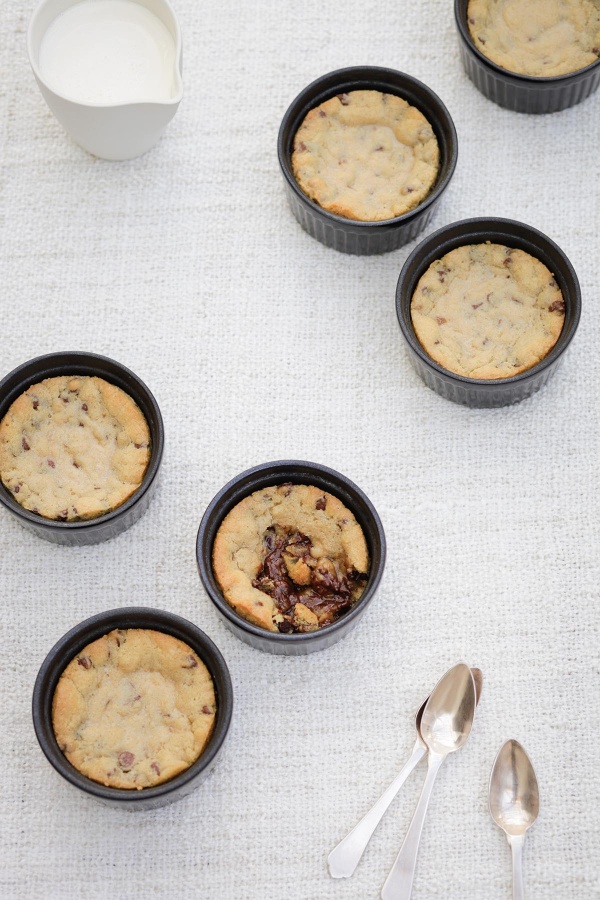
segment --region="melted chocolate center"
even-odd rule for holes
[[[275,620],[279,631],[284,633],[310,631],[331,623],[351,607],[362,591],[367,576],[352,569],[347,572],[341,572],[333,560],[325,559],[318,560],[311,555],[312,542],[305,534],[276,525],[267,529],[264,538],[266,553],[261,569],[252,585],[272,597],[279,612],[280,621]],[[298,602],[314,613],[318,621],[318,625],[302,623],[295,614],[294,607]],[[302,583],[298,583],[290,574],[289,567],[293,570],[298,566],[302,571]]]

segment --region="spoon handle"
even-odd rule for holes
[[[381,900],[410,900],[420,840],[425,817],[435,780],[441,765],[445,759],[445,755],[435,754],[430,751],[427,774],[417,806],[401,848],[381,892]]]
[[[524,835],[519,836],[513,836],[509,838],[512,853],[513,871],[513,900],[525,900],[522,864],[524,840]]]
[[[402,785],[425,754],[426,750],[422,742],[417,740],[411,756],[389,786],[374,805],[341,842],[329,853],[328,862],[330,874],[333,878],[346,878],[352,876],[378,824]]]

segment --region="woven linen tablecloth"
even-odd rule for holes
[[[366,900],[377,897],[406,831],[424,776],[424,767],[407,783],[377,832],[353,880],[332,881],[325,856],[387,786],[413,747],[413,712],[444,670],[460,659],[483,668],[486,683],[471,740],[440,772],[425,825],[413,895],[416,900],[504,900],[510,896],[510,851],[487,811],[487,783],[494,756],[505,738],[522,741],[538,770],[542,806],[524,854],[530,900],[600,898],[599,677],[600,522],[598,476],[600,326],[598,295],[600,204],[600,94],[560,114],[533,118],[502,110],[479,95],[460,68],[451,0],[421,2],[176,0],[184,38],[184,100],[160,144],[143,158],[122,164],[94,159],[71,142],[45,106],[28,65],[25,33],[32,2],[2,0],[0,50],[2,329],[0,374],[41,353],[77,348],[107,355],[132,368],[156,394],[166,426],[166,451],[158,491],[145,517],[129,531],[108,543],[84,549],[61,548],[35,538],[0,510],[1,645],[0,650],[0,895],[8,900],[199,898],[210,900]],[[325,248],[302,231],[288,210],[276,156],[277,129],[290,100],[309,82],[333,68],[367,63],[394,67],[422,79],[440,95],[455,119],[460,145],[457,171],[429,230],[468,216],[497,215],[525,221],[549,234],[568,253],[582,282],[583,310],[580,329],[558,373],[541,393],[518,406],[491,411],[463,409],[428,390],[411,369],[396,320],[394,294],[399,271],[413,245],[383,257],[349,257]],[[101,610],[136,604],[168,609],[197,623],[218,644],[230,668],[235,692],[234,718],[222,762],[191,797],[158,811],[133,814],[103,808],[61,780],[45,760],[34,737],[29,706],[35,676],[48,650],[72,625]],[[250,649],[228,632],[199,584],[194,539],[205,506],[225,482],[249,466],[282,457],[315,460],[344,472],[366,491],[381,515],[390,548],[383,585],[354,634],[331,649],[302,658],[275,657]]]

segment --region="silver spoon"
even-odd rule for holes
[[[539,812],[539,791],[535,772],[528,756],[521,744],[515,740],[508,740],[499,750],[492,769],[489,786],[489,808],[492,819],[505,832],[512,852],[513,868],[513,900],[524,900],[524,890],[522,868],[522,855],[526,832],[537,819]]]
[[[353,875],[372,836],[383,816],[401,787],[427,751],[420,732],[421,720],[428,698],[420,706],[415,718],[417,738],[411,755],[399,773],[374,805],[348,834],[329,854],[328,865],[331,878],[345,878]],[[483,676],[480,668],[471,668],[476,692],[476,702],[479,703],[483,682]]]
[[[469,667],[463,663],[459,663],[446,673],[434,689],[427,702],[421,719],[421,736],[429,751],[427,776],[414,814],[400,851],[384,885],[381,894],[382,900],[409,900],[411,895],[421,834],[427,809],[436,777],[442,764],[448,755],[463,747],[469,737],[476,707],[476,697],[474,681]]]

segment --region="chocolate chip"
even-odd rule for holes
[[[375,152],[380,152],[384,150],[384,149],[383,145],[380,145],[375,148]]]
[[[129,771],[133,764],[135,759],[134,754],[128,751],[122,751],[118,756],[118,763],[121,768],[125,771]]]
[[[190,668],[188,669],[194,668],[198,666],[198,662],[197,661],[192,655],[188,655],[187,660],[187,664],[182,666],[184,668]]]
[[[20,486],[17,484],[13,489],[14,494],[19,493],[20,489]]]
[[[563,300],[555,300],[549,307],[549,312],[557,312],[564,313],[565,309],[565,305]]]
[[[34,410],[37,410],[39,406],[39,399],[38,401],[37,399],[32,401],[32,405]]]
[[[87,412],[88,410],[88,405],[85,403],[83,403],[81,407],[82,410]]]
[[[341,104],[345,106],[349,105],[350,103],[350,98],[348,94],[347,93],[343,93],[338,95],[338,99],[339,99]]]
[[[327,499],[325,495],[324,495],[316,501],[315,508],[318,510],[325,510],[326,508],[327,503]]]
[[[78,665],[82,666],[84,669],[89,670],[92,666],[91,659],[87,656],[81,656],[77,658]]]
[[[75,462],[73,462],[73,465],[75,468],[79,468],[79,465]]]
[[[50,467],[54,469],[55,468],[55,464],[54,460],[50,459],[48,459],[47,462]]]
[[[476,309],[482,306],[483,305],[483,301],[481,302],[476,304],[472,304],[472,308],[475,309]]]
[[[508,266],[512,265],[512,261],[510,257],[508,256],[504,259],[503,264],[504,266]]]
[[[437,339],[434,343],[435,345],[439,345],[440,343],[439,339],[438,341]]]
[[[160,768],[157,762],[152,762],[150,768],[157,774],[155,775],[160,776],[161,772]]]
[[[325,118],[327,114],[322,110],[319,110],[319,117],[324,118]]]
[[[283,633],[287,633],[291,632],[293,627],[291,622],[287,620],[283,620],[282,622],[277,623],[279,631]]]
[[[468,20],[469,24],[475,24],[475,19],[473,17],[469,17]]]
[[[22,437],[22,442],[21,442],[23,450],[25,451],[29,451],[30,450],[30,446],[27,441],[25,437]]]
[[[436,320],[437,324],[441,326],[447,322],[447,319],[443,317],[436,317]]]
[[[134,446],[136,449],[140,449],[142,448],[142,444],[135,443]]]
[[[301,152],[305,152],[307,149],[306,145],[304,142],[300,141],[297,146],[297,149]]]
[[[209,706],[205,705],[202,708],[202,713],[208,715],[212,713],[212,711]]]

